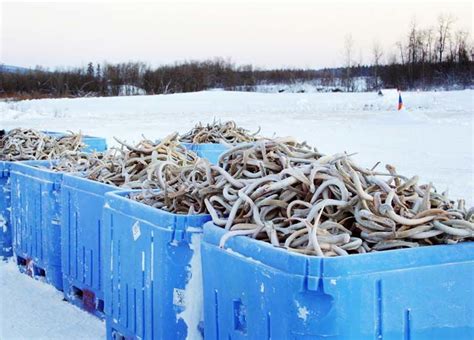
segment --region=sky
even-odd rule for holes
[[[187,60],[200,60],[217,57],[228,58],[238,64],[252,64],[261,68],[295,67],[302,68],[338,67],[344,64],[343,49],[345,37],[350,33],[354,42],[354,58],[356,62],[371,63],[371,45],[378,40],[384,49],[384,57],[388,58],[395,50],[395,42],[405,37],[413,19],[421,27],[434,26],[440,13],[449,13],[456,19],[455,27],[467,30],[472,40],[473,1],[427,1],[423,0],[399,1],[288,1],[279,0],[229,1],[163,1],[145,2],[89,1],[33,2],[0,0],[0,63],[28,67],[39,65],[50,68],[76,66],[84,66],[89,62],[111,62],[142,61],[152,66]]]

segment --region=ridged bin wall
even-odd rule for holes
[[[12,236],[10,218],[11,205],[10,196],[11,189],[10,188],[10,162],[0,161],[0,258],[6,258],[12,256]]]
[[[106,194],[106,203],[104,211],[104,245],[106,249],[104,271],[104,287],[107,339],[127,338],[154,339],[197,339],[201,337],[202,325],[202,293],[200,247],[203,224],[211,218],[207,215],[196,215],[192,216],[172,214],[137,202],[127,198],[130,192],[112,192]]]
[[[60,186],[63,174],[53,172],[46,168],[40,168],[49,164],[39,161],[30,161],[12,163],[10,172],[11,180],[11,217],[13,237],[13,251],[16,257],[19,268],[31,276],[44,280],[62,291],[60,221]]]
[[[104,302],[102,276],[104,253],[102,242],[103,226],[102,218],[106,192],[117,190],[117,187],[90,180],[69,174],[64,174],[61,189],[61,244],[63,283],[65,298],[70,302],[100,317],[104,317]]]
[[[219,242],[224,233],[223,229],[208,222],[205,226],[202,253],[205,311],[205,334],[208,339],[450,339],[474,339],[474,243],[414,248],[332,258],[314,257],[291,253],[247,237],[235,237],[228,240],[224,249],[219,248]]]

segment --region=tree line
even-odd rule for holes
[[[370,65],[365,65],[354,60],[354,41],[349,34],[344,41],[344,66],[337,68],[327,68],[318,70],[304,69],[280,69],[264,70],[255,68],[251,65],[235,65],[232,61],[220,58],[202,61],[188,61],[153,68],[142,62],[111,63],[95,64],[91,62],[85,67],[51,70],[40,68],[18,72],[0,68],[0,96],[20,98],[106,96],[149,94],[164,94],[199,91],[216,88],[253,91],[258,84],[285,84],[297,82],[317,82],[319,85],[341,91],[355,91],[357,78],[362,77],[368,80],[365,90],[376,90],[382,87],[388,87],[406,89],[428,89],[436,87],[442,87],[450,89],[472,87],[472,48],[467,31],[453,30],[454,19],[447,15],[438,17],[437,27],[420,28],[413,20],[405,39],[394,44],[395,50],[385,52],[379,42],[374,42],[371,53],[372,57]]]
[[[456,19],[450,15],[439,15],[437,25],[425,28],[421,27],[413,20],[405,40],[396,42],[398,57],[394,55],[390,56],[391,61],[382,68],[384,75],[383,81],[393,84],[399,84],[403,87],[411,89],[416,88],[445,87],[449,88],[455,86],[463,88],[472,86],[472,46],[469,39],[469,33],[464,30],[452,30]]]

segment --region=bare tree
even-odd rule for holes
[[[372,47],[373,62],[374,76],[374,86],[377,90],[379,86],[379,76],[378,71],[382,56],[383,56],[383,50],[381,45],[379,41],[378,40],[374,40]]]
[[[418,32],[415,18],[413,19],[412,20],[410,30],[408,36],[407,54],[408,58],[407,62],[413,64],[417,63],[418,55]]]
[[[404,50],[403,43],[401,41],[397,41],[396,44],[396,46],[399,51],[401,63],[403,66],[405,63]]]
[[[470,59],[469,56],[469,50],[470,52],[471,48],[469,45],[469,34],[468,32],[463,30],[458,30],[460,31],[457,31],[455,36],[456,46],[456,52],[457,56],[456,61],[459,63],[468,63]]]
[[[443,54],[446,48],[446,41],[450,35],[450,31],[452,24],[456,21],[452,15],[440,15],[438,18],[437,34],[438,34],[437,38],[436,49],[438,57],[438,62],[443,62]]]
[[[423,48],[422,52],[423,52],[422,56],[423,60],[429,63],[431,63],[433,59],[433,28],[431,27],[422,31],[423,40],[422,43]]]
[[[347,34],[345,37],[344,42],[344,65],[346,68],[345,82],[345,86],[347,91],[353,91],[354,84],[353,83],[352,74],[351,70],[353,66],[353,56],[354,42],[353,38],[351,34]]]

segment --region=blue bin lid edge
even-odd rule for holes
[[[165,221],[171,227],[176,230],[183,230],[187,227],[202,227],[203,224],[211,219],[210,215],[206,214],[187,215],[177,214],[155,208],[140,202],[130,199],[128,195],[135,192],[141,192],[141,189],[129,190],[117,190],[106,193],[106,204],[108,204],[111,209],[117,210],[132,217],[146,222],[152,224],[156,224],[158,220],[162,223]]]
[[[63,179],[62,183],[64,187],[68,187],[73,190],[90,191],[94,192],[98,194],[104,194],[107,192],[120,190],[120,187],[92,180],[85,177],[81,177],[78,173],[63,173]]]
[[[455,245],[440,245],[406,249],[390,250],[365,254],[356,254],[347,256],[324,258],[293,253],[281,248],[275,247],[268,243],[259,241],[245,236],[236,236],[227,241],[225,248],[246,257],[281,270],[289,270],[290,273],[304,275],[320,275],[327,278],[351,275],[358,275],[393,270],[399,270],[417,267],[469,261],[474,264],[474,259],[472,255],[474,250],[474,242],[466,242]],[[204,224],[204,242],[218,247],[221,238],[226,232],[223,228],[216,226],[211,222]],[[308,262],[304,267],[300,265],[294,266],[301,261]],[[274,258],[278,258],[281,262],[276,262]],[[288,266],[291,261],[296,262]]]
[[[39,178],[50,180],[53,181],[58,181],[62,179],[63,173],[53,171],[49,169],[52,165],[53,161],[47,160],[42,161],[26,161],[12,162],[10,168],[12,172],[20,172],[23,174],[27,174],[40,177]]]

